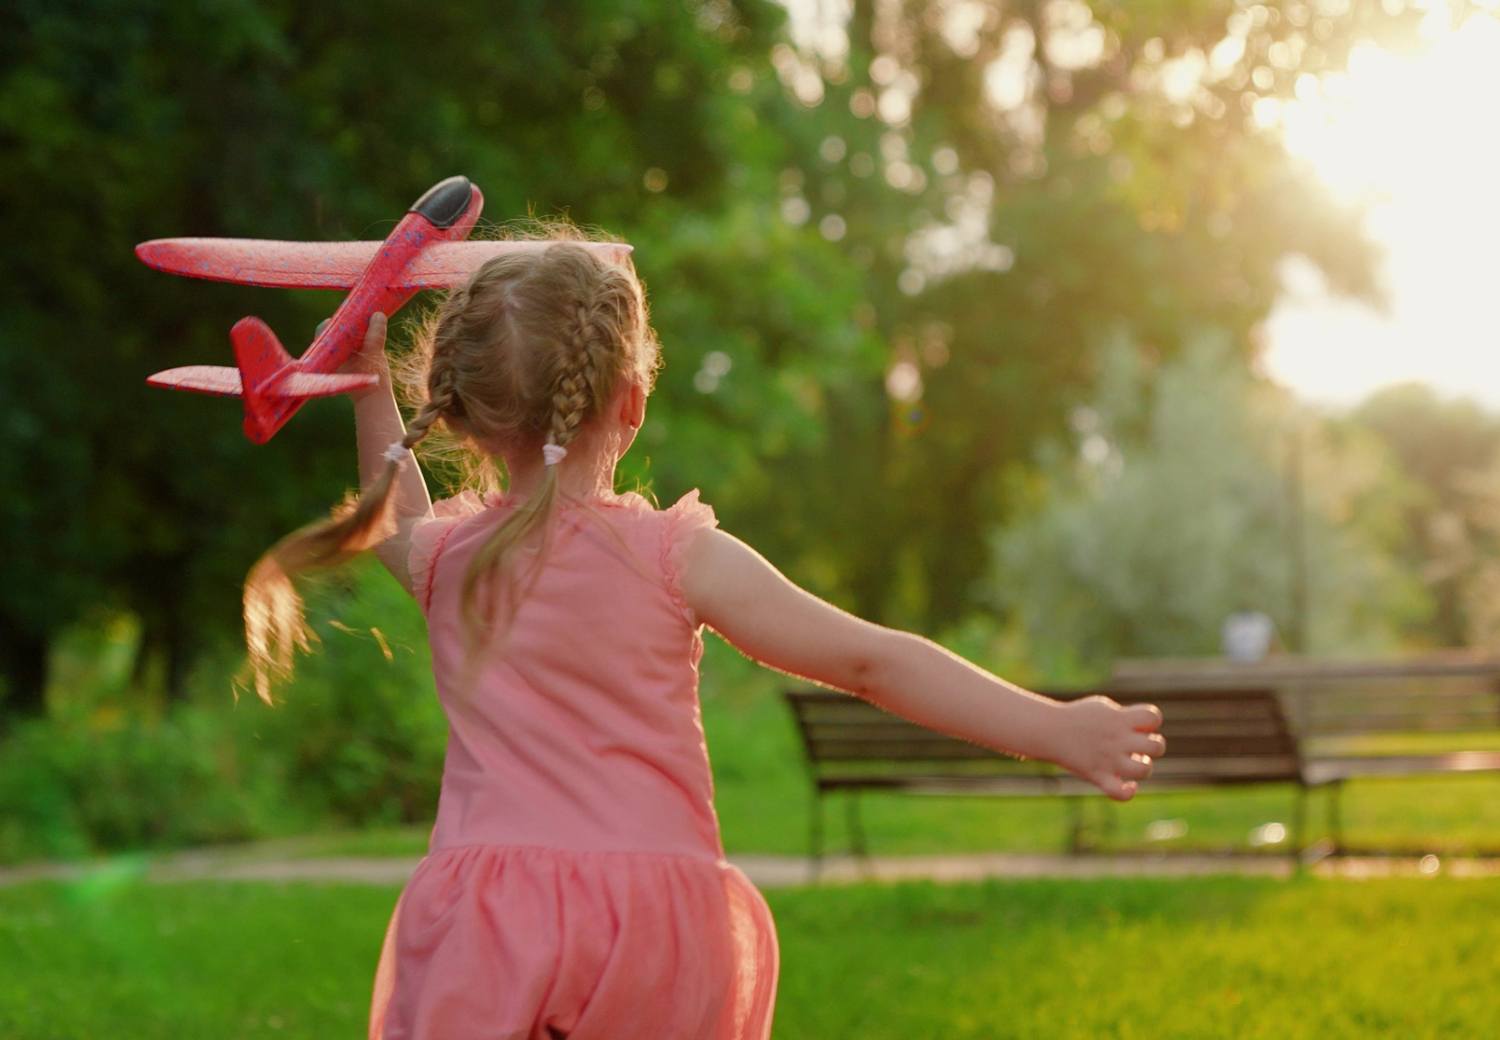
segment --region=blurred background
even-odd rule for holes
[[[335,503],[356,480],[349,403],[316,401],[264,448],[245,441],[236,402],[147,389],[145,376],[173,364],[227,363],[232,322],[259,314],[295,353],[339,297],[188,282],[149,271],[132,256],[136,242],[174,235],[377,240],[432,182],[462,172],[486,192],[486,221],[560,214],[633,242],[667,364],[622,479],[668,502],[698,486],[725,524],[808,588],[863,616],[921,632],[1022,683],[1097,686],[1142,659],[1218,668],[1224,655],[1275,662],[1475,660],[1482,689],[1500,689],[1484,665],[1500,636],[1500,353],[1492,252],[1500,235],[1500,0],[1002,0],[594,0],[570,3],[14,0],[0,16],[0,544],[0,862],[300,836],[305,848],[421,852],[435,804],[446,730],[432,693],[420,614],[378,566],[358,565],[316,584],[311,615],[323,641],[277,709],[234,695],[241,577],[266,545]],[[800,853],[809,798],[780,683],[711,639],[702,692],[730,851]],[[1500,837],[1493,777],[1407,780],[1350,791],[1350,841],[1438,852],[1496,850]],[[871,840],[889,851],[1051,847],[1058,837],[1055,807],[918,805],[871,802]],[[1119,843],[1195,849],[1241,846],[1285,815],[1285,792],[1147,797],[1127,808]],[[1466,746],[1497,747],[1494,714],[1467,726]]]
[[[149,271],[132,256],[135,242],[177,234],[317,239],[379,238],[430,182],[463,171],[486,190],[488,220],[564,214],[634,242],[667,361],[649,421],[622,478],[669,500],[698,485],[727,525],[811,589],[865,616],[926,633],[1025,683],[1098,683],[1120,658],[1217,655],[1231,614],[1257,612],[1273,622],[1272,650],[1331,657],[1491,647],[1500,619],[1500,362],[1489,284],[1500,223],[1500,145],[1484,128],[1500,83],[1500,3],[1306,3],[658,2],[528,5],[19,3],[3,17],[0,360],[0,527],[8,552],[0,600],[2,854],[70,853],[130,840],[236,837],[273,825],[242,802],[273,760],[298,753],[305,769],[331,768],[302,714],[323,702],[336,757],[370,758],[327,780],[381,818],[424,818],[437,775],[388,715],[431,716],[419,615],[374,568],[357,568],[324,588],[325,646],[280,713],[233,701],[240,578],[264,546],[335,502],[355,480],[348,402],[320,402],[263,449],[242,438],[235,402],[149,390],[143,377],[171,364],[225,362],[229,324],[258,313],[293,344],[335,307],[338,297],[186,282]],[[181,806],[97,807],[160,769],[197,778]],[[315,797],[295,763],[284,763],[287,799]],[[236,724],[256,731],[252,749],[218,746]]]

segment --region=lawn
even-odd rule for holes
[[[1184,880],[1022,881],[939,887],[924,883],[771,892],[783,957],[776,1037],[790,1039],[854,1036],[908,1040],[1016,1037],[1449,1037],[1486,1035],[1500,1013],[1500,966],[1491,927],[1500,916],[1500,882],[1449,879],[1285,882],[1228,877]],[[91,1038],[325,1038],[362,1036],[370,974],[395,889],[300,884],[222,883],[146,885],[121,873],[77,884],[39,883],[0,889],[0,1035],[12,1040]]]

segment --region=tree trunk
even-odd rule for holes
[[[5,685],[4,697],[0,701],[0,722],[27,717],[39,717],[46,713],[45,693],[48,667],[48,639],[41,635],[0,623],[0,669]]]
[[[168,703],[180,702],[186,697],[186,681],[192,644],[180,610],[174,606],[163,605],[142,616],[142,634],[133,671],[133,686],[158,689]]]

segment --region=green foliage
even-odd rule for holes
[[[1396,504],[1399,533],[1392,541],[1392,552],[1403,567],[1422,577],[1436,606],[1420,633],[1440,645],[1493,646],[1500,637],[1500,610],[1496,593],[1500,588],[1500,503],[1495,490],[1500,469],[1500,418],[1463,399],[1445,400],[1423,385],[1404,385],[1378,392],[1356,410],[1350,421],[1377,434],[1411,480],[1412,492]]]
[[[1410,531],[1432,500],[1464,513],[1464,552],[1500,537],[1486,505],[1467,497],[1471,436],[1492,430],[1456,416],[1455,452],[1402,447],[1419,414],[1374,408],[1350,424],[1320,423],[1248,383],[1245,364],[1287,251],[1306,253],[1340,291],[1374,295],[1371,259],[1353,213],[1329,200],[1250,118],[1257,98],[1288,95],[1298,75],[1338,67],[1351,40],[1404,21],[1369,3],[1309,11],[1303,3],[1088,3],[1105,36],[1099,61],[1071,68],[1053,60],[1048,5],[985,5],[972,41],[955,41],[927,3],[853,3],[844,54],[790,46],[782,6],[769,0],[482,4],[122,2],[71,5],[22,0],[0,14],[0,198],[10,226],[0,257],[0,541],[11,549],[0,597],[1,712],[37,707],[38,663],[71,623],[130,624],[137,660],[58,673],[50,724],[19,728],[0,756],[0,855],[51,854],[430,819],[444,739],[415,610],[372,566],[332,580],[313,605],[324,644],[278,710],[224,702],[242,573],[272,540],[329,506],[353,479],[344,403],[315,403],[265,449],[244,442],[230,403],[144,389],[143,376],[168,365],[226,360],[225,330],[240,314],[260,313],[295,352],[336,297],[188,283],[147,271],[130,254],[136,241],[177,234],[343,239],[379,237],[402,206],[438,177],[464,171],[484,187],[490,219],[564,212],[635,242],[668,363],[622,483],[647,482],[665,502],[698,484],[726,522],[806,585],[868,616],[953,636],[963,648],[1026,679],[1084,681],[1113,653],[1213,649],[1223,611],[1252,596],[1317,649],[1383,645],[1439,639],[1490,630],[1477,609],[1500,580],[1412,586],[1438,553]],[[747,739],[720,741],[727,835],[742,848],[791,847],[801,794],[785,719],[748,670],[732,660],[705,692],[710,723]],[[1293,609],[1283,451],[1266,424],[1305,424],[1307,607]],[[1093,393],[1128,464],[1115,479],[1042,451]],[[1246,44],[1232,66],[1184,99],[1159,89],[1169,62],[1219,43],[1232,29]],[[1002,103],[987,93],[990,62],[1028,38],[1016,61],[1025,96]],[[919,848],[933,832],[905,807],[887,809],[891,833]],[[1215,358],[1162,367],[1207,333],[1228,346]],[[982,817],[957,809],[943,832],[980,842]],[[186,696],[164,711],[157,685]],[[1153,399],[1145,373],[1165,373]]]
[[[0,412],[10,450],[0,460],[0,541],[19,546],[0,597],[0,668],[10,679],[9,707],[35,710],[47,640],[97,606],[138,615],[147,667],[180,694],[195,656],[235,628],[235,584],[263,546],[337,499],[354,474],[344,451],[345,405],[315,404],[265,449],[244,442],[227,402],[147,391],[140,380],[157,367],[225,359],[225,330],[238,315],[260,313],[295,351],[332,305],[331,296],[184,283],[144,269],[130,254],[136,241],[177,234],[343,239],[377,237],[404,203],[441,176],[463,170],[484,187],[492,219],[563,211],[628,237],[652,293],[669,366],[626,480],[649,479],[665,499],[703,483],[727,522],[812,586],[870,615],[936,629],[973,611],[990,529],[1010,513],[1036,438],[1056,431],[1093,372],[1101,331],[1122,326],[1148,351],[1173,354],[1191,327],[1222,328],[1241,351],[1274,295],[1277,258],[1298,249],[1348,291],[1370,291],[1369,262],[1350,213],[1330,204],[1248,119],[1248,102],[1339,62],[1351,38],[1390,20],[1368,5],[1295,20],[1274,3],[1252,18],[1225,0],[1187,5],[1091,4],[1107,46],[1094,65],[1063,68],[1048,56],[1053,24],[1032,4],[994,8],[967,41],[954,41],[921,4],[853,5],[843,55],[788,46],[783,7],[768,0],[415,5],[271,0],[226,5],[108,0],[90,5],[16,2],[0,18],[0,202],[10,221],[0,260],[0,340]],[[1152,90],[1168,60],[1223,38],[1232,19],[1246,42],[1236,66],[1187,101]],[[1020,71],[1031,88],[1010,108],[988,96],[984,71],[1010,33],[1034,41]],[[891,404],[881,376],[903,360],[921,370],[920,401]],[[967,253],[933,260],[926,235],[962,224]],[[1272,70],[1274,86],[1251,84],[1251,69]],[[905,112],[887,72],[909,87]],[[1297,60],[1268,61],[1282,43]]]
[[[93,855],[277,837],[285,840],[251,847],[245,855],[418,855],[425,851],[436,800],[445,728],[421,651],[420,620],[395,584],[373,565],[351,571],[352,587],[327,587],[314,605],[316,615],[345,626],[320,623],[326,641],[273,710],[252,697],[230,698],[227,667],[206,668],[195,678],[193,701],[152,712],[149,700],[126,713],[117,706],[131,698],[115,694],[97,707],[23,725],[0,749],[0,862]],[[733,853],[805,854],[812,801],[799,738],[779,695],[788,679],[757,667],[716,638],[709,638],[703,663],[703,720],[714,771],[716,804],[726,847]],[[1346,833],[1352,846],[1466,853],[1492,849],[1500,815],[1486,776],[1351,782],[1342,802]],[[888,854],[995,850],[1053,851],[1062,846],[1066,811],[1051,799],[920,798],[866,794],[861,800],[871,847]],[[1296,792],[1285,786],[1267,786],[1241,792],[1203,791],[1143,795],[1127,805],[1106,807],[1113,827],[1096,837],[1106,848],[1245,849],[1252,833],[1268,822],[1289,823]],[[975,626],[944,641],[980,660],[1006,642]],[[1366,754],[1422,753],[1444,749],[1430,740],[1402,737],[1362,749]],[[848,844],[838,800],[827,805],[829,848]],[[1181,833],[1165,841],[1153,836],[1153,822],[1178,820]],[[1497,735],[1466,734],[1467,746],[1492,747]]]
[[[0,858],[75,858],[108,851],[242,840],[262,833],[265,823],[256,816],[268,793],[253,775],[239,775],[238,757],[225,731],[225,718],[185,707],[166,720],[151,721],[129,716],[106,726],[70,729],[43,719],[24,723],[8,738],[0,765],[0,800],[8,809],[0,821]]]
[[[654,260],[684,251],[697,258],[745,228],[776,228],[766,186],[786,145],[757,113],[791,104],[766,79],[746,96],[728,90],[727,69],[763,65],[782,14],[768,2],[739,3],[720,25],[686,16],[677,2],[501,5],[301,4],[271,0],[222,8],[175,2],[11,6],[3,17],[0,104],[8,146],[0,160],[0,194],[12,247],[0,253],[0,331],[15,348],[0,358],[0,409],[12,449],[0,462],[0,538],[24,547],[0,592],[0,669],[29,683],[39,644],[93,603],[121,607],[143,618],[143,653],[165,656],[169,688],[181,692],[192,656],[235,626],[234,586],[261,548],[338,499],[353,474],[347,453],[327,450],[347,435],[347,406],[312,406],[267,449],[246,444],[227,402],[147,390],[142,378],[162,366],[224,359],[227,327],[242,313],[262,314],[295,352],[334,301],[322,293],[274,293],[166,279],[132,257],[135,242],[175,234],[331,239],[378,236],[401,207],[437,178],[462,170],[486,189],[491,219],[563,211],[636,239],[647,280],[668,286],[693,279]],[[781,233],[736,287],[746,300],[771,294],[756,276],[786,277],[815,238]],[[787,311],[808,343],[836,320],[800,307]],[[700,333],[673,359],[690,374],[713,340]],[[644,171],[661,169],[672,192],[660,198],[643,186]]]
[[[289,801],[327,822],[350,827],[429,821],[435,813],[448,727],[435,694],[423,622],[413,601],[375,561],[367,560],[324,589],[308,604],[322,642],[311,655],[299,659],[296,679],[278,694],[278,707],[269,708],[252,696],[243,696],[235,710],[258,748],[277,769]]]
[[[54,717],[25,721],[6,737],[0,757],[0,860],[80,857],[105,852],[239,841],[324,827],[349,828],[430,821],[435,811],[447,731],[433,688],[422,620],[413,603],[372,559],[317,588],[309,604],[322,644],[300,663],[299,674],[272,709],[249,694],[235,699],[230,678],[239,654],[225,650],[212,656],[192,678],[190,699],[163,710],[157,701],[129,688],[91,697],[60,698]]]
[[[1391,467],[1368,437],[1335,437],[1285,395],[1253,381],[1217,341],[1207,340],[1175,362],[1163,365],[1147,379],[1132,349],[1117,349],[1092,405],[1075,413],[1076,442],[1050,451],[1041,469],[1047,477],[1033,512],[999,534],[991,586],[995,600],[1024,619],[1029,644],[1048,673],[1104,672],[1117,656],[1213,656],[1220,650],[1220,625],[1234,611],[1260,610],[1274,618],[1284,646],[1327,655],[1391,647],[1401,619],[1422,607],[1421,589],[1390,565],[1388,551],[1355,518],[1359,504],[1384,497]]]

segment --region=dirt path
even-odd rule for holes
[[[1078,856],[996,853],[956,855],[877,857],[864,861],[832,856],[824,862],[819,880],[832,884],[874,881],[928,880],[954,882],[996,878],[1184,877],[1223,874],[1288,878],[1294,871],[1287,857],[1239,855],[1098,855]],[[242,851],[198,850],[153,856],[127,856],[90,864],[38,864],[0,869],[0,886],[40,880],[82,880],[107,877],[141,877],[148,881],[166,883],[196,880],[325,882],[398,886],[405,883],[421,859],[414,857],[247,858]],[[1500,858],[1432,857],[1413,858],[1328,857],[1308,868],[1314,876],[1352,878],[1407,876],[1500,877]],[[802,857],[745,855],[730,858],[759,887],[767,889],[805,885],[813,880],[812,862]]]

